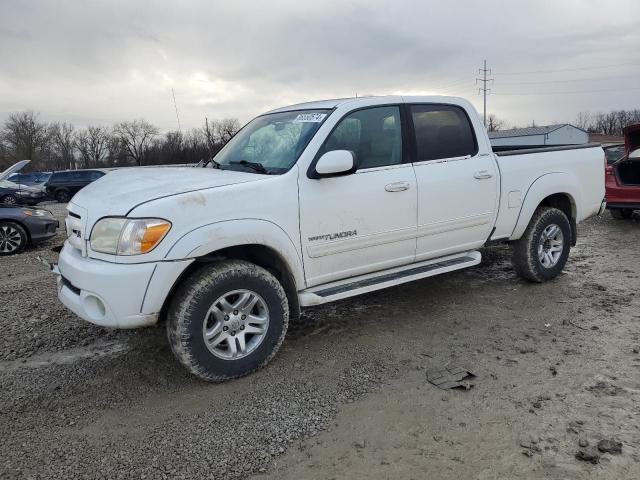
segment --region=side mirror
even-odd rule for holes
[[[321,156],[316,163],[313,178],[333,177],[334,176],[346,175],[355,172],[356,166],[354,153],[346,150],[335,150],[326,153]]]
[[[633,160],[639,160],[640,158],[640,149],[636,149],[636,150],[630,152],[628,158],[628,159]]]

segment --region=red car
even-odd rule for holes
[[[640,210],[640,124],[627,126],[624,130],[625,143],[623,156],[611,165],[607,165],[605,179],[607,207],[615,219],[630,219],[634,210]]]

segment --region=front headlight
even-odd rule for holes
[[[151,251],[162,239],[170,229],[171,223],[162,219],[138,219],[116,218],[103,218],[96,223],[90,235],[90,244],[93,251],[116,255],[136,255]]]
[[[46,210],[39,209],[35,209],[29,210],[26,209],[23,211],[24,215],[38,217],[53,217],[52,213]]]

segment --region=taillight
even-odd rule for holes
[[[614,175],[614,171],[613,166],[607,165],[605,168],[606,175],[610,175],[612,176]]]

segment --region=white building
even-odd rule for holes
[[[492,146],[528,146],[563,145],[589,143],[589,136],[587,132],[579,128],[569,124],[558,124],[546,126],[519,128],[489,132],[489,136]]]

